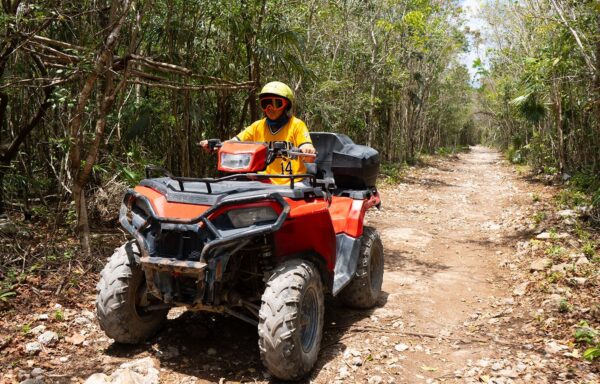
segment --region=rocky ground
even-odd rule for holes
[[[501,160],[499,153],[477,146],[468,153],[453,157],[429,160],[426,166],[411,168],[401,182],[382,185],[383,210],[368,213],[367,222],[379,230],[385,249],[386,266],[383,291],[379,306],[371,311],[346,310],[334,301],[327,302],[326,327],[319,360],[309,381],[316,383],[483,383],[600,383],[599,358],[590,363],[581,356],[598,339],[596,329],[600,329],[598,236],[585,222],[586,208],[564,196],[557,201],[558,188],[529,179]],[[79,284],[69,284],[65,279],[30,277],[18,287],[18,296],[9,299],[0,316],[0,383],[144,383],[271,382],[260,362],[255,328],[230,318],[172,310],[166,328],[148,343],[133,347],[114,344],[99,329],[94,316],[94,271],[78,270]],[[76,289],[60,289],[50,280]]]

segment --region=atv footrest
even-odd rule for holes
[[[198,261],[192,261],[180,260],[172,258],[154,257],[141,257],[140,262],[143,268],[148,268],[165,272],[176,272],[184,274],[191,274],[196,275],[204,271],[208,264]]]

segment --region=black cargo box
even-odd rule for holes
[[[310,134],[318,155],[316,160],[317,170],[317,176],[320,178],[333,177],[338,188],[359,189],[363,189],[375,186],[377,177],[379,170],[379,153],[374,149],[366,146],[354,144],[352,140],[347,136],[342,134],[323,132],[315,132]]]

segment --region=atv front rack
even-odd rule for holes
[[[146,172],[146,176],[149,180],[157,172],[178,182],[179,186],[181,192],[185,192],[184,182],[200,182],[205,184],[207,189],[207,194],[212,194],[212,189],[211,184],[227,181],[238,180],[242,180],[259,181],[273,179],[290,179],[289,187],[294,190],[295,179],[301,179],[305,178],[309,179],[312,187],[316,187],[318,183],[317,177],[313,174],[276,175],[257,173],[246,173],[234,174],[218,178],[203,178],[181,177],[175,176],[164,168],[151,165],[145,167]]]
[[[205,243],[200,256],[200,261],[205,261],[208,254],[218,247],[238,241],[245,238],[263,235],[279,230],[289,215],[290,207],[286,201],[277,192],[264,193],[248,197],[223,199],[198,216],[190,219],[177,219],[158,216],[147,197],[133,190],[128,190],[124,197],[120,210],[119,219],[120,224],[137,240],[140,245],[142,256],[147,257],[153,256],[154,250],[148,251],[150,247],[142,233],[146,229],[154,222],[165,225],[175,230],[184,231],[199,232],[202,227],[198,224],[202,223],[204,228],[212,235],[213,239]],[[267,201],[269,200],[276,202],[283,208],[274,223],[262,225],[225,236],[220,230],[216,228],[208,217],[221,208],[234,205],[238,206],[259,201]],[[148,216],[144,219],[134,213],[131,222],[128,215],[135,203]]]

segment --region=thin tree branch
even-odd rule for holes
[[[592,73],[596,73],[596,69],[590,57],[586,52],[580,39],[578,33],[574,30],[566,19],[564,15],[561,7],[557,4],[556,0],[551,0],[551,2],[558,14],[565,27],[568,28],[571,33],[574,37],[578,46],[582,53],[586,64]]]
[[[127,83],[134,84],[144,85],[152,87],[169,89],[176,90],[195,90],[199,91],[214,90],[232,90],[251,89],[254,87],[254,83],[249,84],[245,83],[242,83],[238,85],[221,84],[213,85],[190,85],[184,84],[162,83],[156,83],[148,82],[138,79],[134,80],[132,79],[127,81],[129,82]]]

